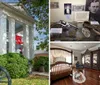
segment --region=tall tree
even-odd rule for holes
[[[33,18],[34,18],[36,26],[36,30],[37,30],[40,36],[43,36],[44,34],[45,38],[43,40],[42,38],[40,39],[40,38],[38,35],[37,37],[36,35],[35,40],[39,41],[40,40],[42,40],[38,43],[38,49],[43,49],[41,50],[45,49],[48,50],[48,43],[49,39],[48,41],[49,37],[48,39],[49,35],[48,37],[49,33],[49,0],[20,0],[20,3],[18,4],[21,4],[25,6],[29,12],[29,15],[30,13]]]

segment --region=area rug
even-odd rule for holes
[[[85,76],[82,72],[78,73],[77,72],[73,72],[73,81],[77,83],[84,83],[86,81],[86,77]]]

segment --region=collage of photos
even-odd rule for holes
[[[100,85],[100,0],[0,0],[0,85]]]
[[[70,42],[69,44],[69,42],[65,43],[61,42],[63,43],[51,43],[50,46],[50,67],[51,65],[50,72],[50,82],[51,84],[49,85],[100,85],[100,55],[99,57],[100,53],[100,43],[74,43]]]
[[[59,7],[60,8],[55,8],[51,7],[50,10],[50,56],[49,54],[50,60],[50,85],[100,85],[100,41],[100,0],[50,0],[50,4],[56,2]]]

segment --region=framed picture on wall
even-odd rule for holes
[[[50,8],[53,9],[59,8],[59,2],[50,2]]]
[[[64,14],[69,15],[70,15],[72,11],[72,7],[71,3],[65,3],[64,6]]]
[[[85,9],[87,11],[89,11],[89,20],[92,21],[98,21],[100,25],[100,1],[98,0],[86,0],[86,4]]]
[[[77,61],[77,56],[75,56],[74,60]]]
[[[72,11],[84,11],[85,9],[85,5],[73,5],[72,7]]]

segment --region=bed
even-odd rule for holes
[[[72,69],[70,64],[66,62],[57,62],[51,65],[50,76],[51,82],[58,79],[63,78],[71,74],[72,73]]]

